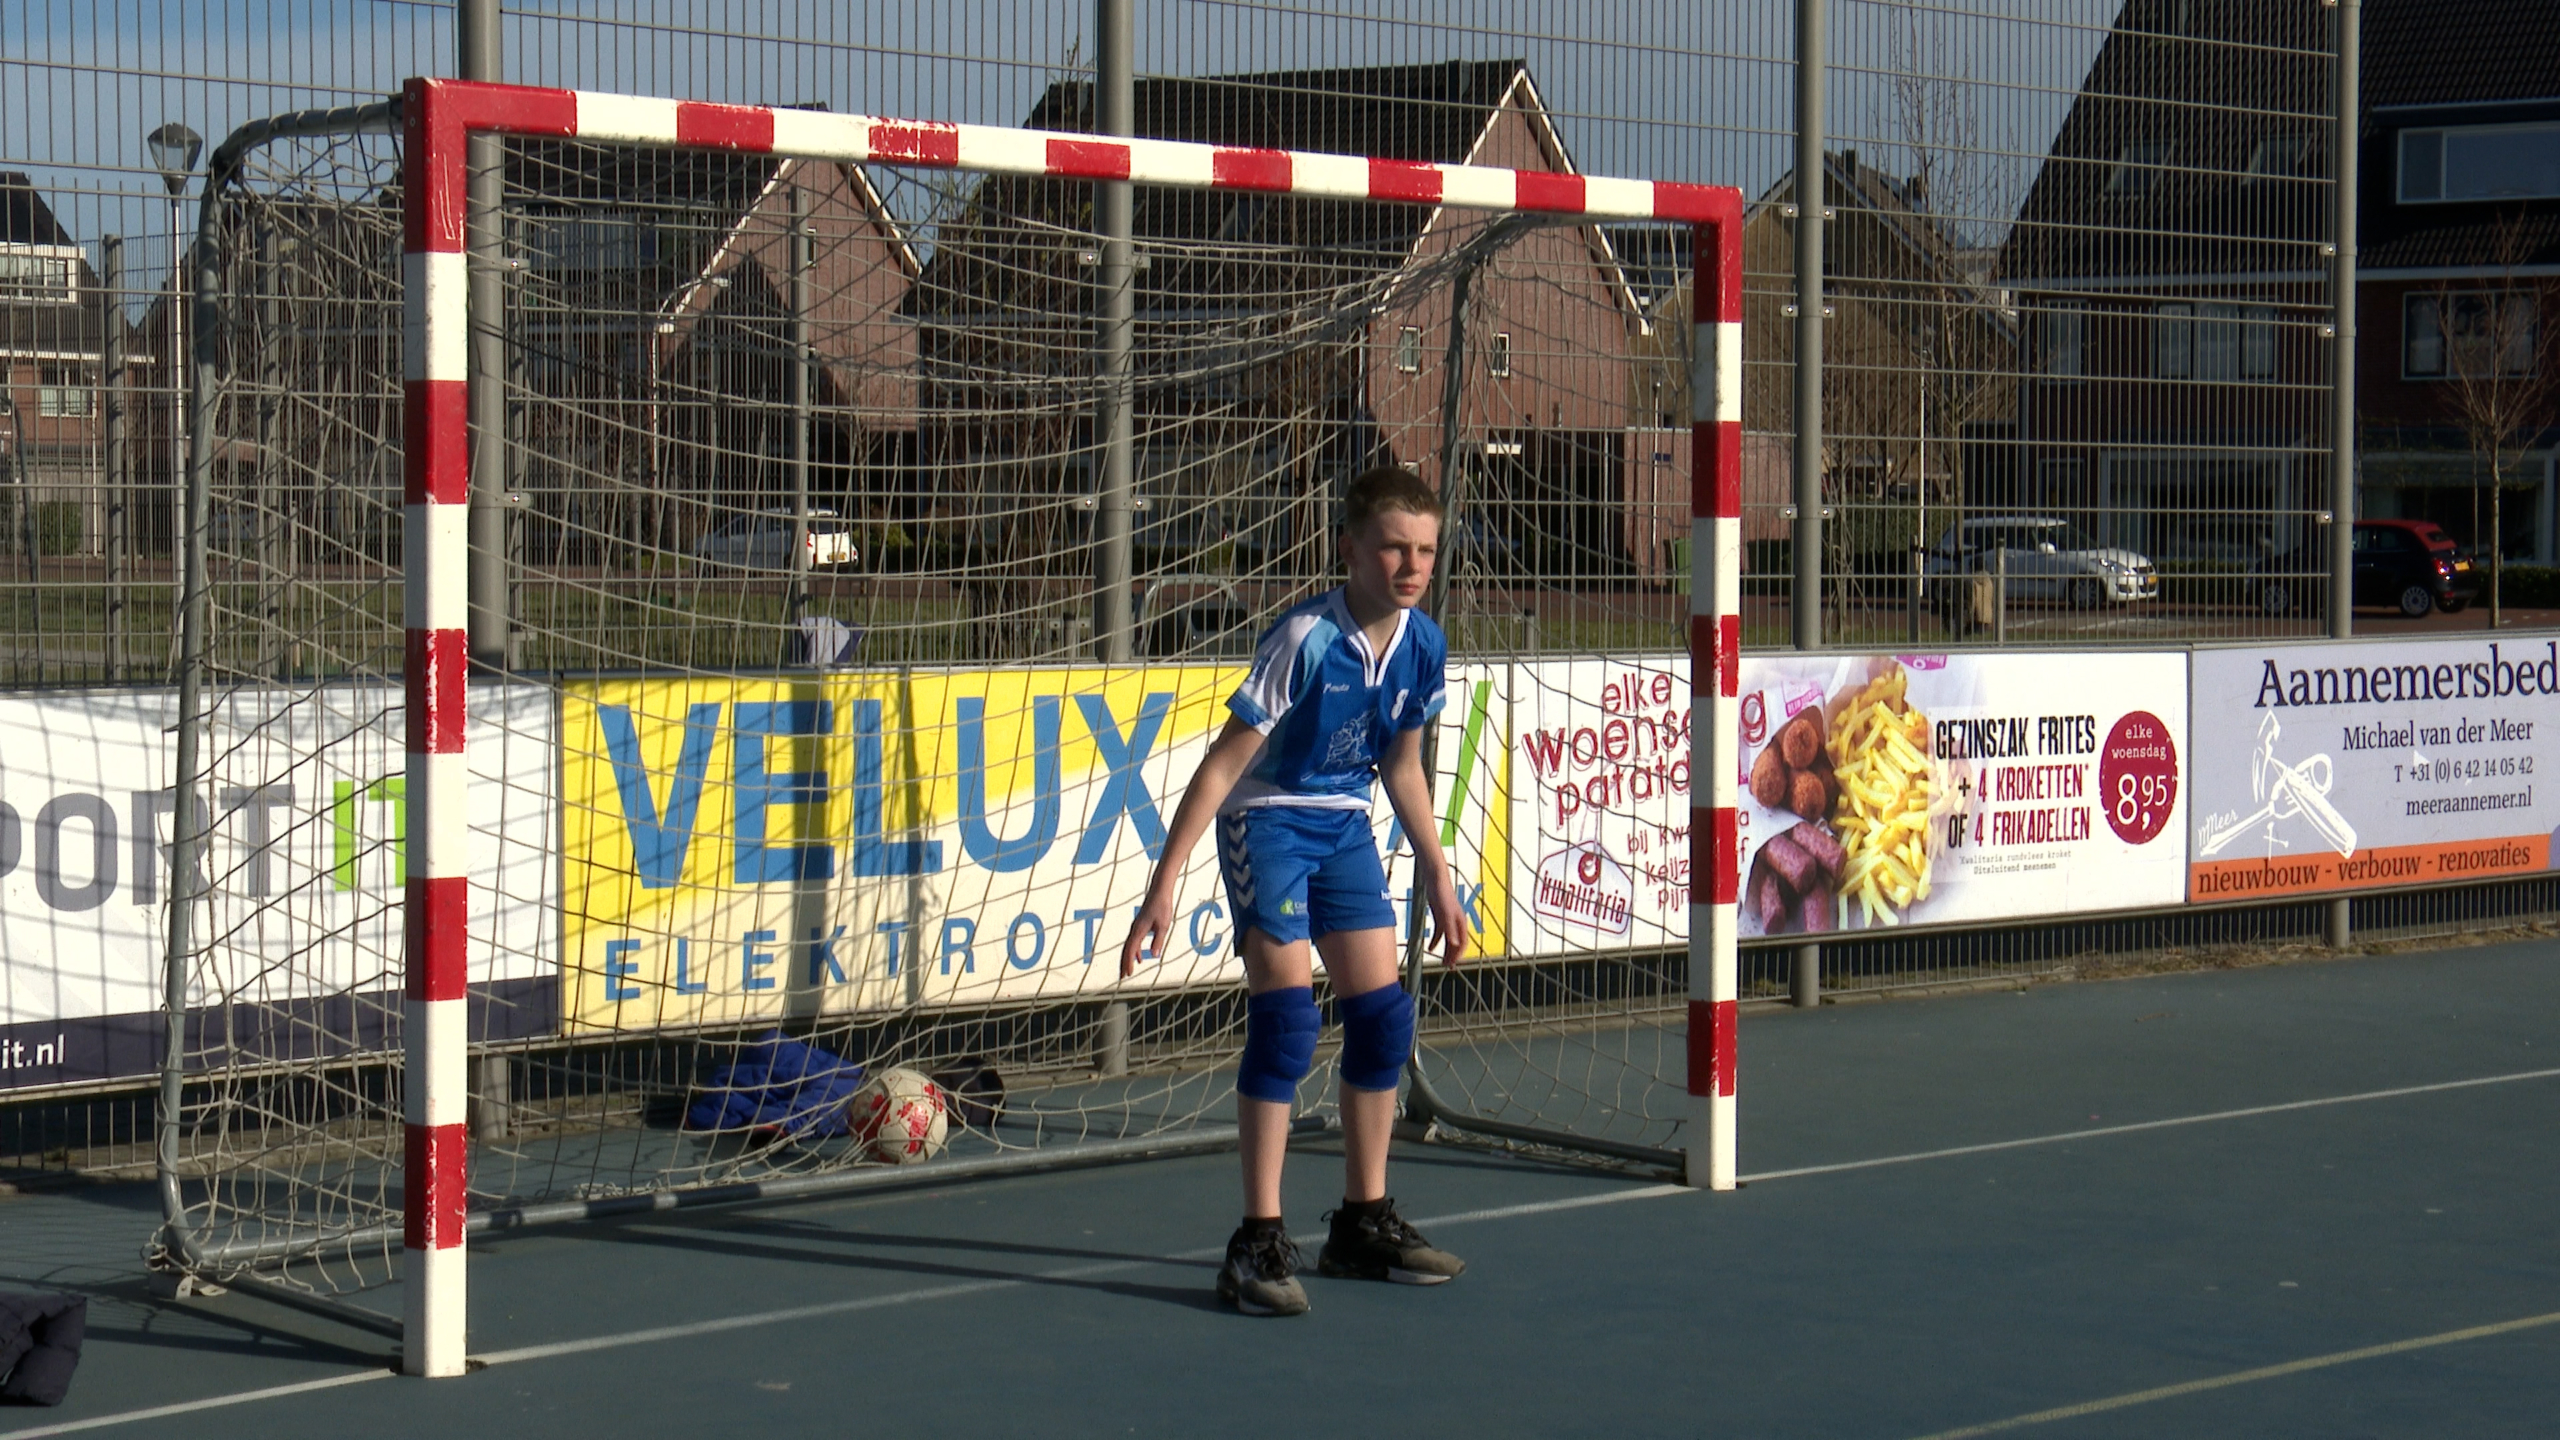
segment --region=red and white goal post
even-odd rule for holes
[[[465,1368],[465,1238],[468,1153],[466,977],[470,928],[465,700],[470,472],[467,342],[471,324],[465,261],[467,140],[477,134],[781,155],[816,160],[1509,212],[1691,224],[1695,232],[1692,523],[1693,774],[1710,776],[1692,819],[1693,874],[1709,877],[1692,895],[1688,993],[1689,1181],[1721,1189],[1734,1184],[1736,662],[1740,635],[1741,195],[1725,187],[1038,131],[418,78],[406,86],[403,111],[406,685],[409,879],[406,895],[404,1212],[406,1368],[417,1375],[456,1375]]]

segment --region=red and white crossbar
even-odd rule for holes
[[[1698,822],[1699,874],[1715,876],[1715,922],[1694,921],[1690,1084],[1703,1109],[1706,1177],[1732,1184],[1732,642],[1738,635],[1738,533],[1732,520],[1739,491],[1740,194],[1735,188],[884,118],[418,78],[404,88],[405,502],[409,839],[405,1219],[407,1331],[404,1365],[412,1374],[457,1375],[465,1363],[463,1225],[466,1206],[467,744],[465,720],[468,466],[464,152],[473,132],[795,156],[799,158],[1587,217],[1676,221],[1697,227],[1699,325],[1696,602],[1721,607],[1698,623],[1726,648],[1702,642],[1694,658],[1701,695],[1711,675],[1724,676],[1715,707],[1701,706],[1694,772],[1713,776],[1719,828]],[[1703,1166],[1693,1138],[1692,1179]]]

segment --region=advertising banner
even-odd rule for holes
[[[2191,761],[2195,796],[2189,897],[2201,902],[2488,878],[2548,870],[2560,798],[2542,790],[2537,761],[2560,735],[2560,644],[2518,638],[2216,648],[2193,655],[2194,723],[2210,738]]]
[[[1537,956],[1686,945],[1689,931],[1690,668],[1685,655],[1659,653],[1603,659],[1527,662],[1514,665],[1510,755],[1514,816],[1508,838],[1512,920],[1510,954]]]
[[[1908,656],[1746,655],[1740,673],[1740,782],[1741,933],[1746,936],[1824,933],[2174,904],[2184,896],[2186,830],[2179,768],[2186,749],[2186,657],[2179,653]]]
[[[802,679],[627,680],[575,684],[564,699],[565,1023],[574,1033],[728,1024],[787,1016],[1101,992],[1119,987],[1118,955],[1182,792],[1228,713],[1242,666],[834,674]],[[1173,946],[1127,982],[1140,989],[1242,979],[1212,837],[1203,837],[1182,874]],[[1441,753],[1443,797],[1466,749],[1468,717],[1478,717],[1479,747],[1494,688],[1455,674]],[[1460,889],[1481,911],[1484,836],[1461,824]],[[1464,763],[1481,798],[1499,764],[1481,755]],[[1382,841],[1407,853],[1381,797],[1375,811]],[[1391,878],[1391,898],[1404,903],[1410,862]]]
[[[176,694],[160,689],[0,695],[0,1089],[154,1074],[161,1064],[164,951],[174,804]],[[403,713],[397,688],[348,686],[296,691],[246,689],[221,696],[208,723],[206,806],[213,819],[200,932],[207,940],[190,977],[190,1008],[254,1005],[309,1018],[332,997],[396,989],[400,979],[405,798]],[[551,696],[533,687],[472,687],[472,982],[480,988],[546,982],[556,967],[556,799]],[[362,1048],[364,1037],[320,1023],[301,1044]],[[225,1032],[241,1044],[259,1023],[240,1013]]]
[[[1511,942],[1510,847],[1512,829],[1510,724],[1514,666],[1451,664],[1446,672],[1448,701],[1439,726],[1433,794],[1439,817],[1438,837],[1453,873],[1460,905],[1476,938],[1474,957],[1508,955]],[[1412,846],[1406,841],[1380,785],[1373,810],[1403,940],[1414,900],[1411,866]]]

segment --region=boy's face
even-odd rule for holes
[[[1382,512],[1345,531],[1343,543],[1352,590],[1376,604],[1408,609],[1423,600],[1436,562],[1440,527],[1438,517],[1393,510]]]

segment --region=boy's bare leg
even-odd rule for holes
[[[1256,1100],[1238,1095],[1237,1106],[1246,1217],[1281,1218],[1280,1188],[1291,1118],[1290,1104]],[[1259,929],[1246,931],[1244,946],[1249,994],[1258,994],[1277,989],[1310,986],[1312,977],[1310,946],[1304,941],[1280,945]]]
[[[1396,1090],[1366,1091],[1345,1084],[1339,1087],[1339,1107],[1344,1129],[1345,1172],[1343,1198],[1357,1203],[1378,1200],[1386,1195],[1386,1167],[1397,1102]],[[1336,997],[1360,995],[1397,983],[1399,978],[1395,931],[1385,928],[1330,933],[1316,941]]]

